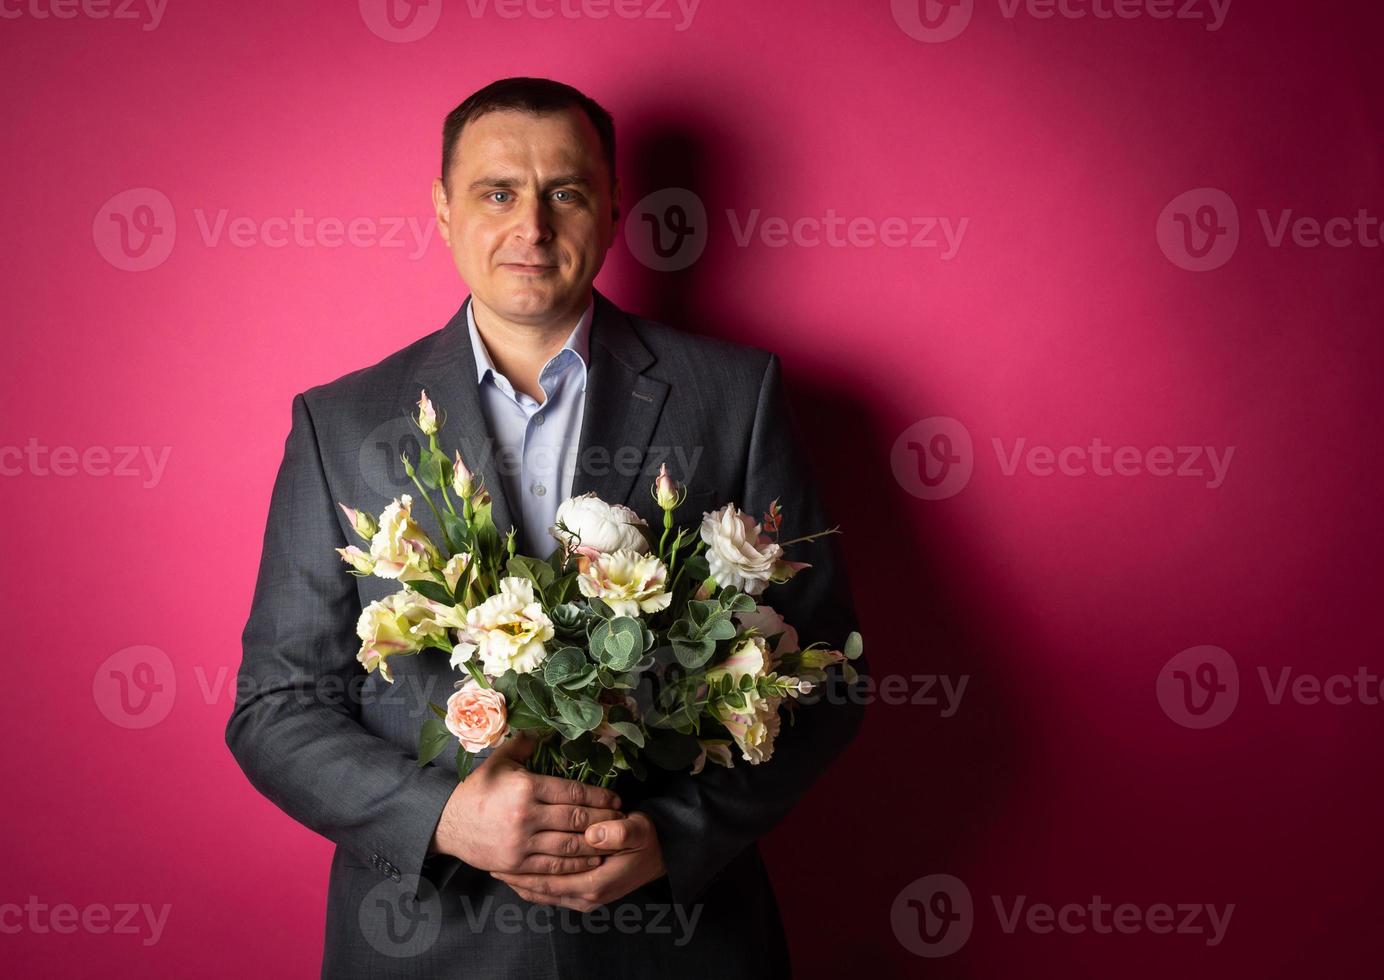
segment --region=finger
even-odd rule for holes
[[[617,794],[608,789],[554,776],[535,775],[533,787],[535,798],[541,802],[551,804],[566,804],[619,810],[620,800]]]
[[[518,888],[514,888],[515,893],[522,899],[532,904],[566,908],[585,913],[596,906],[592,903],[588,903],[573,899],[550,897]]]
[[[523,873],[489,872],[492,876],[504,882],[517,890],[522,889],[550,900],[571,900],[588,901],[592,896],[593,890],[592,877],[598,870],[566,875],[554,875]]]
[[[598,866],[603,859],[599,857],[560,857],[544,854],[530,854],[523,859],[514,871],[518,873],[527,873],[545,875],[559,875],[572,874],[589,871]]]
[[[652,834],[652,827],[648,819],[632,815],[620,819],[596,822],[590,825],[585,832],[584,840],[598,850],[603,851],[634,849],[647,846],[650,842]]]
[[[563,804],[540,804],[529,808],[530,812],[530,820],[527,826],[530,831],[550,830],[581,834],[590,826],[599,822],[618,819],[623,815],[617,810],[603,809]]]
[[[527,851],[532,854],[548,855],[570,857],[600,855],[600,850],[593,846],[579,833],[555,831],[542,831],[532,835],[527,842]]]

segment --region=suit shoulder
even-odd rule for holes
[[[765,348],[721,338],[696,334],[659,322],[631,316],[630,320],[641,339],[658,360],[679,367],[693,366],[702,369],[743,374],[757,380],[762,378],[773,353]]]
[[[306,388],[303,393],[304,399],[315,405],[344,402],[352,403],[391,388],[399,379],[414,376],[416,367],[426,362],[445,328],[441,328],[422,337],[366,366],[353,370],[334,379]]]

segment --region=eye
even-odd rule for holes
[[[566,189],[560,189],[554,192],[554,195],[568,195],[560,202],[565,203],[577,201],[577,195],[573,191]]]
[[[495,191],[490,193],[489,197],[496,203],[505,203],[504,201],[496,200],[495,199],[497,195],[503,196],[508,194],[509,192],[501,190],[499,191]]]

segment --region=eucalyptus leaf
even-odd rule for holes
[[[611,727],[636,745],[642,748],[645,744],[645,740],[643,732],[639,726],[631,722],[623,721],[618,722],[610,722]]]

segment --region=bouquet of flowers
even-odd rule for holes
[[[648,765],[700,773],[706,761],[733,766],[732,744],[750,765],[770,759],[783,715],[836,664],[853,681],[862,638],[853,631],[838,651],[818,642],[801,648],[794,628],[757,596],[810,566],[783,558],[786,546],[837,532],[837,527],[782,543],[777,539],[783,516],[775,499],[759,523],[732,504],[704,513],[698,531],[672,527],[672,513],[687,493],[662,467],[650,490],[664,516],[656,547],[646,522],[630,509],[586,494],[563,501],[550,531],[557,545],[547,559],[515,554],[514,528],[502,539],[494,523],[489,493],[457,453],[451,461],[439,450],[437,413],[424,390],[414,422],[428,441],[416,462],[403,457],[404,468],[437,521],[443,540],[435,541],[415,522],[412,495],[400,495],[378,516],[340,505],[368,550],[354,545],[336,550],[354,573],[399,581],[402,589],[365,607],[357,624],[360,664],[392,684],[391,659],[429,649],[442,650],[462,676],[445,706],[433,704],[419,736],[418,765],[428,765],[457,737],[457,773],[465,779],[477,753],[520,731],[535,736],[531,770],[607,786],[622,770],[644,779]]]

